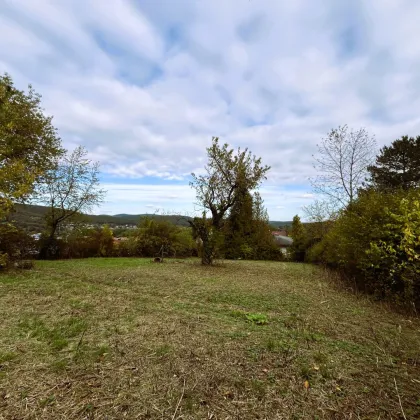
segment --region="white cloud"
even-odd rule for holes
[[[263,194],[271,217],[288,219],[312,199],[307,178],[313,174],[312,159],[317,143],[332,127],[347,123],[356,128],[363,126],[376,137],[381,146],[404,134],[416,135],[420,133],[420,76],[417,70],[420,65],[419,25],[420,3],[410,0],[374,0],[367,2],[307,1],[181,0],[170,2],[116,0],[112,2],[73,0],[54,2],[43,0],[5,0],[1,6],[0,71],[8,70],[21,88],[30,82],[42,94],[45,111],[56,116],[54,120],[67,147],[81,143],[89,149],[92,157],[101,161],[104,178],[114,181],[105,209],[114,209],[118,214],[134,208],[134,196],[140,205],[173,206],[177,209],[192,210],[193,195],[187,184],[188,173],[204,167],[205,149],[214,134],[235,146],[248,147],[272,167]],[[167,184],[156,202],[142,197],[146,192],[151,195],[156,186],[140,186],[133,196],[122,198],[116,182],[125,185],[138,177],[140,183],[154,181]],[[184,193],[174,190],[170,181],[185,180]]]
[[[184,215],[191,213],[193,209],[192,203],[195,201],[195,192],[187,185],[156,185],[113,183],[104,183],[103,187],[107,192],[106,201],[100,206],[99,213],[114,214],[122,213],[121,208],[127,213],[140,214],[151,212],[149,209],[169,211],[179,214]]]

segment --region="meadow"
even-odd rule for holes
[[[347,290],[331,275],[319,267],[295,263],[232,261],[204,268],[195,260],[167,260],[159,265],[147,259],[110,258],[60,261],[39,261],[33,270],[0,274],[0,419],[405,419],[420,419],[420,320],[398,312],[365,296],[360,296]]]

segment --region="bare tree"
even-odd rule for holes
[[[330,201],[326,200],[315,200],[314,202],[308,205],[303,207],[303,213],[305,214],[305,218],[309,223],[307,226],[307,232],[308,232],[312,242],[314,243],[322,239],[332,226],[333,221],[337,220],[339,213],[335,205],[333,205]]]
[[[315,192],[326,197],[332,206],[339,208],[352,203],[357,196],[357,192],[362,186],[367,174],[367,168],[374,160],[376,152],[376,140],[364,128],[354,131],[344,125],[332,130],[322,141],[318,146],[318,154],[315,158],[316,162],[315,167],[320,174],[310,180]]]
[[[50,171],[43,185],[41,186],[39,200],[49,207],[49,211],[47,214],[47,237],[42,247],[40,254],[40,258],[46,258],[54,256],[53,248],[56,233],[59,226],[65,222],[73,219],[81,213],[89,211],[103,201],[105,191],[99,188],[99,163],[90,161],[86,158],[87,152],[83,147],[79,146],[70,154],[61,159],[54,170]]]
[[[196,218],[190,222],[196,235],[201,239],[203,246],[202,263],[206,265],[212,263],[218,234],[221,228],[225,216],[234,205],[239,196],[235,193],[240,189],[251,191],[259,186],[269,168],[261,164],[261,158],[256,158],[246,149],[242,151],[238,148],[237,153],[226,144],[219,146],[218,138],[213,137],[211,147],[207,148],[208,160],[204,175],[198,175],[192,174],[193,180],[190,185],[196,190],[196,196],[199,204],[203,209],[203,218]],[[206,211],[211,212],[211,219],[206,218]]]
[[[314,202],[302,208],[305,217],[309,222],[314,223],[321,223],[329,221],[334,220],[338,217],[337,209],[327,200],[315,200]]]

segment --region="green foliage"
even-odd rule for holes
[[[51,122],[52,118],[44,115],[40,105],[41,97],[29,86],[28,92],[21,91],[15,88],[11,77],[6,74],[0,77],[0,219],[11,209],[13,201],[25,199],[32,193],[35,185],[55,163],[55,159],[63,153],[57,133]]]
[[[371,182],[376,189],[383,190],[396,190],[400,189],[407,190],[411,188],[416,188],[420,187],[420,135],[415,138],[406,136],[402,136],[402,138],[394,141],[390,146],[386,146],[382,148],[379,155],[377,156],[375,165],[369,166],[368,170],[371,176]]]
[[[195,220],[189,222],[193,226],[198,221],[195,231],[202,242],[202,263],[207,265],[212,263],[216,251],[214,248],[220,237],[219,233],[223,227],[225,217],[233,208],[238,201],[245,201],[246,194],[251,190],[256,189],[264,178],[270,167],[262,165],[261,158],[256,158],[246,149],[242,151],[239,148],[235,154],[234,149],[229,149],[228,144],[220,145],[218,138],[213,138],[212,144],[207,150],[208,162],[205,168],[206,174],[198,176],[192,173],[193,181],[191,185],[196,191],[197,200],[203,208],[211,213],[211,218],[207,221],[204,216],[202,221]]]
[[[0,253],[0,269],[6,268],[9,264],[9,258],[8,254],[1,252]]]
[[[249,258],[252,254],[252,248],[249,242],[250,237],[252,234],[253,210],[253,198],[249,191],[241,188],[235,192],[236,197],[234,205],[233,205],[226,223],[224,231],[225,235],[225,254],[226,258]],[[245,251],[246,255],[241,251]]]
[[[135,236],[130,236],[132,237],[127,238],[127,240],[121,240],[114,243],[113,254],[114,256],[119,257],[132,257],[137,256],[137,242]]]
[[[0,224],[0,267],[6,267],[14,261],[19,261],[32,258],[36,253],[36,247],[35,242],[32,237],[28,235],[25,231],[17,227],[10,223]]]
[[[293,240],[293,244],[289,249],[290,258],[294,261],[301,262],[305,260],[305,253],[307,246],[307,241],[305,229],[298,215],[295,215],[293,219],[292,226],[290,234]]]
[[[136,236],[136,255],[141,256],[147,256],[152,257],[161,255],[162,251],[164,256],[191,256],[194,251],[195,245],[191,235],[190,229],[179,227],[166,220],[157,220],[149,218],[142,218]]]
[[[251,322],[257,325],[263,325],[268,324],[268,318],[266,315],[258,313],[250,313],[246,314],[246,319]]]
[[[251,194],[247,191],[239,189],[237,192],[238,197],[230,213],[223,230],[225,236],[224,247],[225,258],[235,259],[239,258],[244,259],[276,260],[280,259],[282,255],[276,244],[269,225],[267,213],[263,205],[263,201],[258,193]]]
[[[313,261],[320,261],[345,272],[348,277],[352,277],[362,289],[375,294],[379,297],[392,297],[407,304],[420,304],[420,197],[417,191],[402,192],[390,194],[380,193],[376,191],[363,192],[348,210],[344,211],[321,242],[311,249],[308,257]]]
[[[57,229],[66,222],[80,219],[83,211],[89,210],[99,204],[104,199],[105,191],[99,188],[99,164],[91,161],[87,159],[87,151],[81,146],[76,148],[73,152],[66,155],[59,161],[54,169],[48,172],[43,183],[39,189],[39,200],[48,205],[49,209],[46,218],[48,234],[40,251],[40,258],[56,258],[55,247]]]
[[[42,249],[44,245],[44,241],[47,241],[55,256],[62,259],[71,258],[107,257],[114,255],[114,244],[112,232],[108,226],[104,226],[103,228],[89,228],[81,226],[76,226],[69,230],[63,233],[60,239],[55,239],[52,243],[49,237],[42,237],[38,246]]]
[[[52,118],[44,116],[40,103],[41,97],[29,86],[28,93],[14,88],[13,81],[9,75],[0,76],[0,222],[4,222],[0,228],[0,265],[5,266],[14,259],[21,258],[26,251],[26,244],[22,243],[28,238],[21,231],[10,224],[10,212],[13,208],[15,202],[25,200],[33,193],[36,186],[43,178],[48,170],[54,167],[56,160],[63,152],[56,130],[52,125]]]
[[[115,256],[125,256],[152,257],[161,256],[163,251],[163,257],[189,257],[197,254],[196,245],[190,228],[177,226],[170,222],[164,219],[155,219],[142,217],[138,228],[132,231],[132,235],[125,240],[117,241],[114,245],[114,250],[113,252]]]
[[[212,264],[214,260],[222,257],[224,248],[224,235],[222,231],[217,228],[212,224],[212,220],[207,218],[204,211],[202,218],[195,217],[191,223],[193,237],[196,241],[198,246],[198,254],[203,264],[208,265]]]
[[[404,301],[420,303],[420,196],[399,199],[395,201],[393,208],[385,210],[385,214],[389,221],[384,227],[382,237],[372,240],[366,254],[369,261],[363,261],[362,269],[367,279],[373,280],[376,276],[380,276],[385,291],[397,294]]]
[[[111,256],[112,255],[113,247],[113,233],[109,226],[105,225],[106,226],[103,226],[100,233],[99,244],[99,255],[103,257]]]

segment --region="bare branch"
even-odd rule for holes
[[[376,151],[376,142],[374,137],[369,136],[368,132],[363,128],[356,131],[351,130],[345,125],[332,130],[322,141],[318,148],[318,154],[315,158],[316,163],[315,167],[321,174],[311,179],[311,183],[315,192],[326,197],[337,205],[344,206],[353,202],[357,196],[357,192],[362,186],[367,173],[367,168],[374,158]]]

